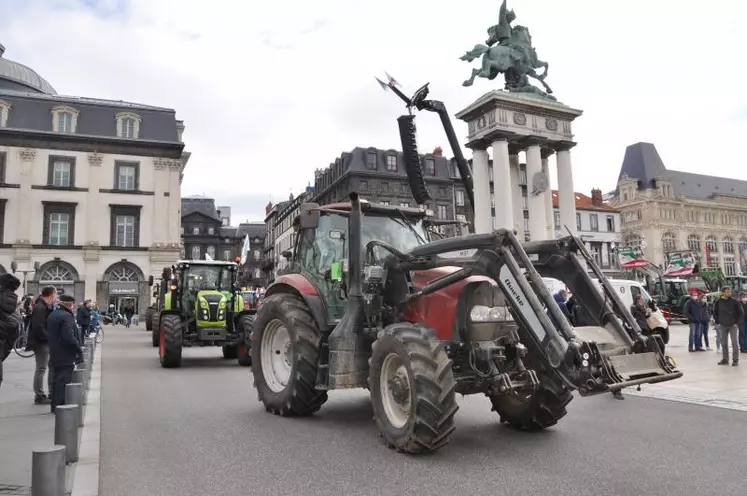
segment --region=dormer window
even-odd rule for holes
[[[370,152],[366,153],[366,169],[371,170],[376,170],[377,168],[377,157],[375,152]]]
[[[386,163],[387,171],[390,172],[398,172],[397,156],[393,154],[391,155],[387,155],[386,158]]]
[[[7,102],[0,99],[0,128],[7,127],[7,122],[11,108],[11,104]]]
[[[79,113],[77,109],[67,106],[57,106],[52,109],[53,121],[53,131],[61,133],[75,133],[77,128],[77,120]]]
[[[432,158],[428,158],[426,159],[425,160],[425,171],[426,175],[434,176],[436,175],[435,166],[435,160]]]
[[[141,119],[139,115],[129,112],[121,112],[116,114],[117,128],[117,137],[125,139],[139,139],[139,127]]]

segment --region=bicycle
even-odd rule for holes
[[[29,327],[24,325],[25,320],[22,315],[19,324],[19,335],[15,340],[13,344],[13,349],[16,354],[20,357],[25,358],[29,358],[35,356],[35,352],[32,350],[27,350],[26,348],[28,340],[28,335]]]

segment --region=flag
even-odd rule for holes
[[[242,247],[241,260],[240,264],[242,265],[246,263],[247,259],[247,256],[250,249],[250,243],[248,234],[246,234]]]
[[[214,260],[210,255],[206,253],[205,256],[205,260],[208,261],[214,261]]]

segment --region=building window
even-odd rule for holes
[[[527,183],[527,176],[525,167],[520,167],[519,172],[519,184],[522,185],[526,185]]]
[[[49,156],[48,173],[48,185],[61,188],[71,188],[75,186],[75,157]]]
[[[388,201],[381,201],[381,205],[388,206],[390,205],[390,202]]]
[[[115,184],[114,188],[117,190],[128,191],[135,191],[139,189],[139,164],[137,163],[115,162]]]
[[[615,230],[615,221],[614,216],[610,215],[609,214],[606,218],[607,232],[614,232]]]
[[[598,232],[599,228],[598,221],[598,215],[596,214],[590,214],[590,230],[593,232]]]
[[[141,206],[129,205],[110,205],[111,215],[110,245],[118,247],[139,247],[139,230],[140,212]]]
[[[77,126],[77,119],[80,111],[68,106],[57,106],[52,109],[53,122],[52,123],[53,131],[60,133],[75,133]]]
[[[260,254],[261,256],[260,250],[254,250],[253,253],[253,258],[255,261],[259,261],[260,259]]]
[[[732,254],[734,253],[734,247],[732,238],[726,236],[723,240],[723,253]]]
[[[495,207],[495,195],[494,193],[490,193],[490,205],[491,207]]]
[[[528,197],[524,195],[522,197],[522,210],[528,210]],[[492,202],[490,206],[494,206]],[[493,194],[490,195],[493,196]]]
[[[456,201],[456,205],[459,206],[464,206],[465,204],[465,194],[463,190],[456,190],[455,195]]]
[[[554,226],[556,230],[559,230],[561,228],[560,219],[560,215],[559,211],[554,211]]]
[[[674,234],[670,232],[667,232],[662,235],[662,247],[665,253],[671,252],[676,250],[676,238]]]
[[[431,176],[435,176],[436,172],[435,171],[435,160],[431,158],[429,158],[425,160],[425,172],[426,174]]]
[[[461,175],[458,167],[456,163],[452,163],[451,166],[451,174],[452,178],[460,179]]]
[[[387,155],[386,157],[386,161],[387,171],[392,172],[397,172],[398,170],[397,157],[396,155]]]
[[[368,182],[364,180],[362,180],[359,182],[359,186],[360,190],[367,190],[368,188]]]
[[[49,202],[43,202],[44,212],[43,242],[48,245],[63,246],[69,246],[74,244],[75,211],[77,204],[73,203]]]
[[[199,235],[200,233],[200,228],[196,226],[192,228],[192,234],[195,235]]]
[[[601,266],[601,254],[600,245],[597,243],[590,243],[590,250],[589,250],[596,264]]]
[[[489,178],[489,182],[493,182],[494,180],[494,170],[492,164],[488,167]]]
[[[255,268],[254,271],[254,279],[259,280],[261,277],[261,269],[259,268]]]
[[[740,257],[747,258],[747,239],[743,238],[739,240],[739,253]],[[743,267],[743,272],[747,272],[747,267]]]
[[[580,231],[582,230],[582,227],[581,214],[577,212],[576,214],[576,218],[577,230]]]
[[[0,244],[4,243],[4,237],[5,217],[5,208],[6,200],[4,199],[0,199]]]
[[[410,207],[410,203],[408,202],[401,202],[399,207],[408,208]]]
[[[201,253],[200,246],[198,245],[193,245],[191,249],[191,258],[194,260],[199,260],[201,257]]]
[[[524,218],[523,221],[524,226],[525,236],[527,236],[529,232],[529,220],[528,218]]]
[[[4,152],[0,152],[0,184],[5,184],[6,182],[6,153]]]
[[[371,170],[376,170],[377,168],[377,157],[376,153],[370,152],[366,154],[366,169]]]
[[[735,276],[737,272],[736,269],[736,264],[734,256],[724,256],[724,272],[726,276]]]
[[[0,128],[7,127],[7,123],[10,111],[12,107],[7,101],[0,100]]]
[[[214,235],[214,227],[210,226],[209,228],[208,226],[208,235]]]
[[[223,260],[226,261],[230,261],[231,259],[231,250],[224,250],[223,255]]]
[[[389,190],[389,183],[387,182],[382,182],[380,185],[381,191],[384,192],[388,192]]]
[[[624,243],[627,246],[635,247],[636,246],[640,246],[642,243],[642,238],[638,235],[630,235],[625,238]]]
[[[181,228],[180,226],[181,235],[185,235],[184,234],[185,231],[183,225]]]
[[[448,210],[447,206],[442,205],[438,205],[437,208],[437,214],[439,219],[444,219],[442,220],[448,219]]]
[[[708,250],[712,252],[716,252],[718,248],[717,249],[717,244],[715,236],[711,235],[710,235],[705,238],[705,243]]]
[[[214,259],[215,257],[215,246],[211,245],[209,245],[206,250],[206,255]]]
[[[117,130],[117,135],[119,138],[130,139],[137,139],[139,136],[140,117],[136,114],[129,112],[121,112],[116,114]]]
[[[700,250],[700,239],[698,235],[690,234],[692,235],[688,235],[687,241],[688,249],[694,251],[699,252]]]

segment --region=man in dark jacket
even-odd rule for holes
[[[33,308],[28,332],[27,349],[34,351],[35,355],[36,366],[33,381],[33,388],[35,396],[34,402],[37,404],[47,404],[51,402],[50,398],[44,392],[44,376],[47,371],[49,360],[49,346],[46,328],[47,324],[47,320],[52,311],[52,303],[56,300],[57,296],[56,288],[52,286],[43,287],[41,294]],[[47,377],[47,384],[48,390],[51,395],[53,380],[51,372]]]
[[[713,312],[713,317],[721,336],[722,352],[722,359],[718,365],[728,365],[729,353],[728,355],[729,339],[731,339],[733,351],[732,358],[732,365],[737,366],[739,361],[738,326],[744,315],[744,311],[740,302],[732,297],[732,290],[730,287],[722,288],[722,296],[715,302]]]
[[[14,342],[17,337],[18,329],[20,322],[20,315],[17,314],[16,309],[18,301],[18,297],[15,292],[21,284],[19,279],[11,274],[0,275],[0,385],[2,384],[3,376],[3,362],[9,355],[13,347]]]
[[[60,306],[52,312],[47,321],[47,328],[50,356],[50,365],[53,371],[53,387],[51,397],[51,411],[54,412],[57,406],[65,404],[65,389],[67,384],[71,383],[75,363],[81,360],[82,352],[82,347],[76,336],[77,329],[73,313],[74,297],[66,295],[59,296]]]
[[[702,340],[703,336],[702,331],[702,322],[708,320],[707,310],[697,298],[689,298],[685,306],[685,314],[688,320],[690,330],[689,339],[689,352],[705,351],[702,345]]]
[[[77,323],[79,328],[78,331],[78,338],[81,343],[83,342],[83,338],[87,333],[91,318],[90,300],[85,300],[82,304],[77,310]]]

